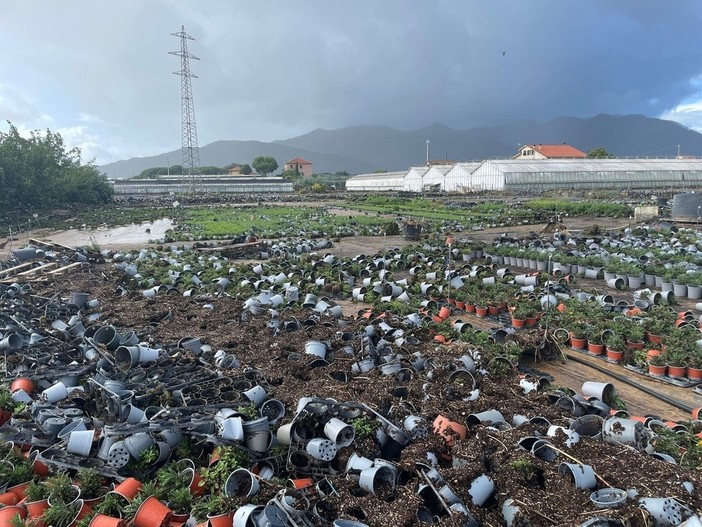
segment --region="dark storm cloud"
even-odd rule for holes
[[[590,116],[599,113],[665,115],[672,117],[702,115],[699,105],[702,68],[702,40],[697,36],[702,16],[702,3],[696,1],[608,0],[450,0],[258,1],[148,1],[47,3],[31,0],[10,4],[3,16],[0,46],[16,50],[0,65],[0,113],[20,116],[24,125],[69,129],[78,144],[83,144],[106,161],[180,146],[180,80],[171,73],[179,68],[178,59],[166,53],[178,48],[178,40],[170,35],[182,25],[196,38],[189,50],[203,60],[192,62],[195,107],[201,144],[228,138],[271,140],[285,138],[319,127],[334,128],[360,124],[378,124],[408,129],[439,122],[456,127],[497,124],[524,119],[548,119],[559,115]]]

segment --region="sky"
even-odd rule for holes
[[[599,114],[640,114],[674,120],[702,132],[702,3],[698,0],[342,0],[63,0],[0,0],[0,131],[6,131],[8,120],[22,132],[48,129],[61,134],[66,145],[81,147],[83,160],[100,164],[179,149],[181,144],[180,77],[172,74],[180,69],[179,58],[167,53],[180,49],[180,39],[171,35],[182,27],[196,40],[188,41],[189,51],[200,59],[191,61],[193,95],[199,145],[230,139],[267,141],[292,138],[318,128],[333,129],[359,125],[381,125],[409,131],[438,122],[460,129],[530,120],[544,121],[560,116],[589,117]]]

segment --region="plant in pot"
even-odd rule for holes
[[[124,497],[117,493],[113,492],[108,492],[102,501],[95,506],[94,511],[98,513],[113,517],[123,517],[124,509],[128,502]]]
[[[126,519],[133,519],[143,502],[149,497],[158,495],[158,489],[155,482],[151,481],[143,484],[137,495],[123,508],[123,517]]]
[[[210,494],[196,502],[192,509],[192,514],[196,519],[198,523],[207,521],[220,516],[230,515],[237,507],[233,498],[222,494]]]
[[[190,483],[189,479],[190,474],[184,473],[178,463],[171,463],[157,471],[155,479],[158,485],[157,496],[164,501],[172,491],[176,489],[183,488],[187,489]]]
[[[194,504],[194,497],[187,486],[180,486],[182,487],[173,488],[170,493],[166,497],[166,499],[168,506],[175,514],[182,515],[190,514]]]
[[[79,488],[73,484],[68,474],[64,472],[60,472],[49,477],[45,480],[45,484],[49,492],[48,498],[50,507],[59,502],[66,503],[71,503],[79,498],[80,492]]]
[[[622,335],[616,334],[607,339],[606,344],[606,350],[607,358],[613,362],[620,362],[627,348],[625,340]]]
[[[574,320],[570,322],[568,329],[570,333],[571,346],[575,349],[582,349],[585,345],[585,341],[587,333],[588,326],[584,321],[580,320]]]
[[[633,350],[628,348],[627,352],[628,358],[628,364],[629,364],[637,368],[645,368],[647,361],[646,350],[640,349]]]
[[[249,461],[249,457],[248,453],[233,446],[221,446],[217,448],[216,454],[220,456],[217,461],[208,467],[202,470],[202,483],[210,493],[218,493],[223,492],[226,481],[232,471],[238,468],[244,467],[245,468]]]
[[[53,527],[68,527],[75,519],[81,507],[81,502],[77,500],[71,503],[67,503],[59,500],[56,500],[42,515],[41,520],[45,525]]]
[[[93,468],[81,468],[76,475],[76,483],[80,489],[81,497],[85,500],[93,500],[103,496],[106,492],[106,488],[102,486],[103,478],[97,469]]]
[[[587,342],[588,352],[594,355],[602,355],[604,352],[604,344],[602,340],[602,328],[598,325],[595,324],[590,326],[587,330],[586,335]]]
[[[668,375],[672,377],[683,378],[687,377],[687,349],[682,347],[668,346],[662,354],[662,358],[664,362],[668,367]]]
[[[641,324],[636,321],[632,321],[627,325],[626,334],[627,344],[632,347],[643,347],[645,332],[644,328]]]
[[[662,376],[666,374],[667,370],[666,358],[662,354],[653,356],[648,362],[648,366],[649,374],[657,376]]]
[[[47,499],[49,496],[49,490],[45,484],[35,480],[31,480],[25,491],[27,502],[35,502]]]

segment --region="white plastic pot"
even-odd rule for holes
[[[324,425],[324,434],[332,441],[336,444],[337,448],[343,448],[351,445],[355,437],[355,432],[353,427],[337,418],[332,418]]]
[[[562,476],[567,477],[569,476],[576,489],[594,489],[597,484],[595,474],[591,466],[582,464],[562,462],[559,466],[559,472]]]
[[[82,456],[88,456],[90,452],[95,432],[95,430],[73,430],[70,434],[66,448],[67,453],[76,454]]]

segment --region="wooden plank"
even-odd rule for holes
[[[16,272],[31,266],[33,265],[33,262],[25,262],[25,263],[0,271],[0,277],[10,274],[15,274]]]
[[[52,275],[56,275],[61,274],[68,271],[76,268],[82,266],[82,262],[76,262],[66,266],[49,271],[47,274]]]
[[[43,272],[53,267],[57,266],[57,262],[52,262],[45,264],[17,274],[18,277],[29,276],[34,274]]]

